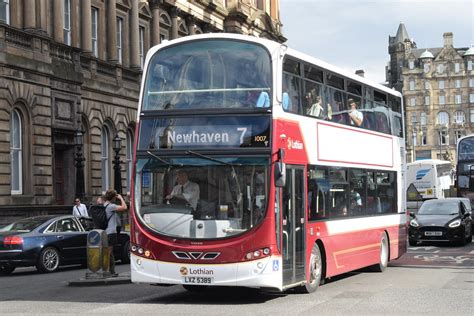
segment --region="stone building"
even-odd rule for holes
[[[402,92],[404,96],[406,128],[407,158],[408,162],[421,159],[439,159],[450,160],[454,165],[456,142],[460,137],[473,132],[474,116],[474,48],[454,48],[453,43],[453,33],[443,33],[443,46],[432,48],[417,48],[416,44],[408,35],[405,25],[400,23],[396,36],[389,36],[389,47],[390,61],[387,67],[387,80],[390,86]]]
[[[91,201],[108,188],[114,187],[114,146],[119,149],[117,158],[121,160],[121,184],[124,194],[130,190],[131,155],[135,132],[139,87],[144,59],[148,49],[164,40],[208,32],[228,32],[248,34],[283,42],[279,12],[279,0],[264,1],[208,0],[183,1],[179,0],[41,0],[0,0],[0,225],[14,218],[38,214],[71,212],[74,195],[83,192],[85,201]],[[84,165],[84,186],[76,180],[76,164]]]

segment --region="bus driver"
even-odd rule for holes
[[[175,185],[171,193],[164,198],[168,201],[175,198],[183,200],[189,204],[196,211],[197,203],[199,198],[200,192],[199,185],[195,183],[188,180],[188,176],[185,170],[177,170],[177,185]],[[169,201],[172,203],[174,201]]]

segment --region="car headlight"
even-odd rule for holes
[[[461,225],[461,221],[462,220],[458,219],[452,222],[448,225],[449,227],[453,228],[457,227]]]
[[[410,222],[410,226],[414,227],[418,227],[420,226],[416,220],[417,219],[412,219]]]

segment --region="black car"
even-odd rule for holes
[[[12,273],[16,267],[35,266],[39,272],[54,272],[62,265],[87,263],[87,236],[92,227],[92,221],[88,218],[78,218],[71,215],[65,216],[57,216],[47,215],[22,219],[0,229],[0,276]],[[115,258],[124,263],[128,263],[130,259],[129,253],[130,243],[130,236],[125,233],[119,233],[118,243],[114,248]]]
[[[412,218],[409,227],[409,244],[413,246],[420,242],[436,241],[437,242],[455,242],[462,245],[472,241],[472,223],[471,214],[467,211],[463,202],[458,199],[437,199],[433,200],[428,200],[423,203],[416,215],[410,214]]]

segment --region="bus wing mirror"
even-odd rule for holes
[[[285,163],[279,161],[275,163],[275,186],[278,187],[284,187],[286,182],[286,168]]]
[[[415,218],[415,216],[414,212],[409,212],[409,216],[412,218]]]

